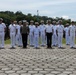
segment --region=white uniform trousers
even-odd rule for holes
[[[41,39],[41,45],[44,46],[45,46],[46,41],[46,37],[45,34],[42,34],[40,35]]]
[[[39,35],[34,35],[34,45],[35,49],[37,47],[39,47]]]
[[[17,34],[18,40],[18,46],[23,46],[22,43],[22,38],[21,34]]]
[[[4,48],[4,44],[5,34],[3,31],[2,36],[2,48]]]
[[[57,36],[58,35],[54,34],[52,36],[52,45],[55,46],[57,45]]]
[[[15,33],[10,33],[11,45],[11,47],[14,47],[15,45]]]
[[[58,47],[62,47],[62,43],[63,33],[58,33]]]
[[[34,46],[34,37],[33,33],[30,33],[29,36],[30,42],[30,46]]]
[[[16,39],[15,44],[18,45],[18,37],[19,39],[18,34],[16,34],[15,41]]]
[[[70,47],[74,47],[75,43],[75,33],[71,33],[70,36]]]
[[[4,48],[4,32],[0,32],[0,47],[3,48]]]
[[[70,44],[70,37],[67,33],[66,36],[66,44]]]
[[[56,45],[58,45],[58,34],[56,37]]]

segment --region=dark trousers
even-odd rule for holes
[[[47,47],[50,48],[52,44],[52,33],[46,33],[47,39]]]
[[[28,35],[26,34],[22,34],[22,38],[23,48],[26,48],[27,46],[27,39]]]

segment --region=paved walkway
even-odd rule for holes
[[[41,47],[41,49],[35,49],[31,47],[29,48],[28,46],[28,49],[22,49],[17,47],[16,49],[8,49],[11,47],[8,45],[6,45],[6,49],[1,49],[0,52],[0,75],[76,75],[76,49],[71,49],[67,46],[64,45],[65,48],[66,46],[66,49],[58,49],[56,46],[55,49],[48,49]]]

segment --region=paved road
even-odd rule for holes
[[[11,47],[8,45],[7,44],[5,48],[7,49],[1,49],[0,52],[0,75],[76,75],[76,49],[71,49],[67,46],[64,45],[65,48],[66,46],[66,49],[59,49],[56,47],[53,49],[46,49],[46,46],[45,48],[41,47],[41,49],[35,49],[31,47],[29,48],[28,46],[28,49],[23,49],[16,47],[16,49],[8,49]]]

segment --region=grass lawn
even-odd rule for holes
[[[10,39],[7,39],[5,42],[5,44],[10,44],[10,42],[11,44]],[[67,43],[66,42],[64,38],[63,39],[63,44]],[[76,39],[75,42],[76,44]]]
[[[10,44],[10,42],[11,44],[10,39],[7,39],[5,42],[5,44]]]

